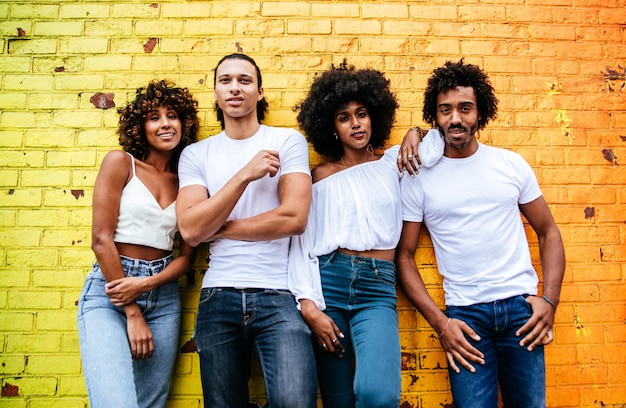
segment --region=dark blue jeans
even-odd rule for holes
[[[264,377],[268,408],[316,408],[317,384],[315,376],[315,364],[311,340],[311,332],[298,311],[292,294],[285,290],[261,289],[202,288],[194,336],[199,355],[205,408],[247,408],[249,370],[251,347],[255,349],[260,361]]]
[[[322,288],[327,307],[325,313],[332,318],[345,336],[341,341],[345,349],[344,355],[340,357],[322,350],[318,345],[315,346],[318,369],[318,377],[324,407],[333,408],[371,408],[375,407],[390,408],[399,406],[401,386],[401,358],[396,305],[395,266],[391,261],[347,255],[336,251],[328,255],[319,257]]]
[[[459,365],[461,371],[459,375],[449,368],[449,375],[455,408],[498,408],[498,382],[505,408],[533,408],[546,407],[544,346],[536,346],[532,352],[527,351],[525,347],[520,347],[519,343],[522,338],[514,334],[531,316],[532,309],[523,296],[515,296],[507,299],[468,306],[448,306],[445,313],[450,317],[464,321],[477,332],[482,339],[478,342],[467,339],[485,355],[485,365],[473,364],[476,370],[473,374]]]

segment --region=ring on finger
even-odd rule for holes
[[[407,156],[407,160],[408,158],[409,160],[414,158],[414,155],[410,154]]]
[[[400,155],[398,155],[397,160],[400,161],[402,160],[402,156]]]
[[[339,339],[335,338],[334,339],[330,341],[333,343],[337,342],[337,340]]]
[[[325,350],[327,347],[328,346],[324,343],[323,342],[322,346]]]

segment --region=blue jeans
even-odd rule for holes
[[[248,385],[251,348],[255,350],[259,358],[264,376],[267,406],[273,408],[316,408],[317,384],[315,378],[315,364],[311,341],[311,332],[298,311],[294,297],[288,290],[260,289],[203,288],[201,292],[194,337],[200,358],[201,378],[205,408],[246,408],[248,401]]]
[[[336,251],[330,254],[319,257],[322,288],[327,307],[325,313],[333,319],[346,338],[340,340],[345,349],[344,355],[340,357],[325,351],[316,345],[316,358],[318,369],[318,379],[324,407],[340,408],[347,407],[379,407],[390,408],[399,406],[401,387],[401,357],[396,304],[395,265],[391,261],[347,255]]]
[[[459,375],[449,368],[449,375],[455,408],[498,408],[498,382],[501,390],[504,407],[511,408],[518,407],[531,408],[546,407],[544,346],[537,346],[531,353],[519,345],[521,338],[514,334],[532,315],[531,305],[526,302],[525,297],[521,295],[502,300],[468,306],[448,306],[445,313],[450,317],[464,321],[477,332],[481,339],[478,343],[468,338],[468,340],[485,355],[485,365],[473,364],[477,372],[472,373],[460,366],[461,371]]]
[[[77,321],[83,370],[90,402],[92,408],[142,408],[165,407],[179,343],[179,333],[181,314],[181,304],[178,283],[172,282],[144,294],[136,301],[153,335],[154,353],[150,359],[141,361],[132,359],[127,332],[127,320],[123,308],[114,306],[106,295],[104,286],[106,282],[98,264],[94,263],[93,269],[87,277],[79,300]],[[160,272],[173,258],[168,257],[149,262],[120,256],[125,276],[146,277]]]

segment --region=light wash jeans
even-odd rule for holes
[[[473,374],[459,365],[461,371],[459,375],[449,368],[449,375],[455,408],[498,408],[498,382],[500,387],[505,408],[543,408],[546,404],[544,346],[536,346],[531,353],[524,347],[520,347],[519,342],[522,338],[514,334],[532,315],[531,305],[526,302],[525,297],[521,295],[502,300],[468,306],[449,306],[445,309],[448,317],[455,318],[463,321],[476,331],[481,338],[478,342],[467,339],[485,355],[485,365],[473,364],[476,370]]]
[[[248,403],[248,384],[251,347],[255,349],[260,361],[264,378],[268,408],[316,408],[317,384],[315,376],[315,364],[311,341],[311,332],[298,311],[294,297],[289,291],[266,289],[202,288],[201,293],[194,337],[200,358],[201,377],[205,408],[246,408]]]
[[[322,288],[327,307],[325,313],[333,319],[346,338],[340,340],[345,349],[342,358],[327,352],[316,344],[315,348],[318,371],[318,378],[324,408],[374,408],[394,408],[399,406],[401,387],[401,356],[396,305],[395,266],[391,261],[347,255],[336,251],[330,254],[319,257]]]
[[[83,370],[90,402],[92,408],[150,408],[165,407],[178,348],[181,311],[181,305],[178,282],[171,282],[141,296],[137,302],[152,333],[154,344],[154,355],[145,361],[132,360],[128,338],[126,318],[123,308],[114,306],[106,295],[104,288],[106,282],[98,264],[94,263],[93,269],[87,277],[79,300],[77,321]],[[145,277],[158,273],[171,261],[172,256],[153,261],[146,261],[120,257],[126,276]]]

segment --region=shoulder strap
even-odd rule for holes
[[[131,158],[131,162],[133,174],[133,178],[134,177],[136,176],[135,167],[135,160],[133,155],[128,152],[126,152],[130,157]]]

